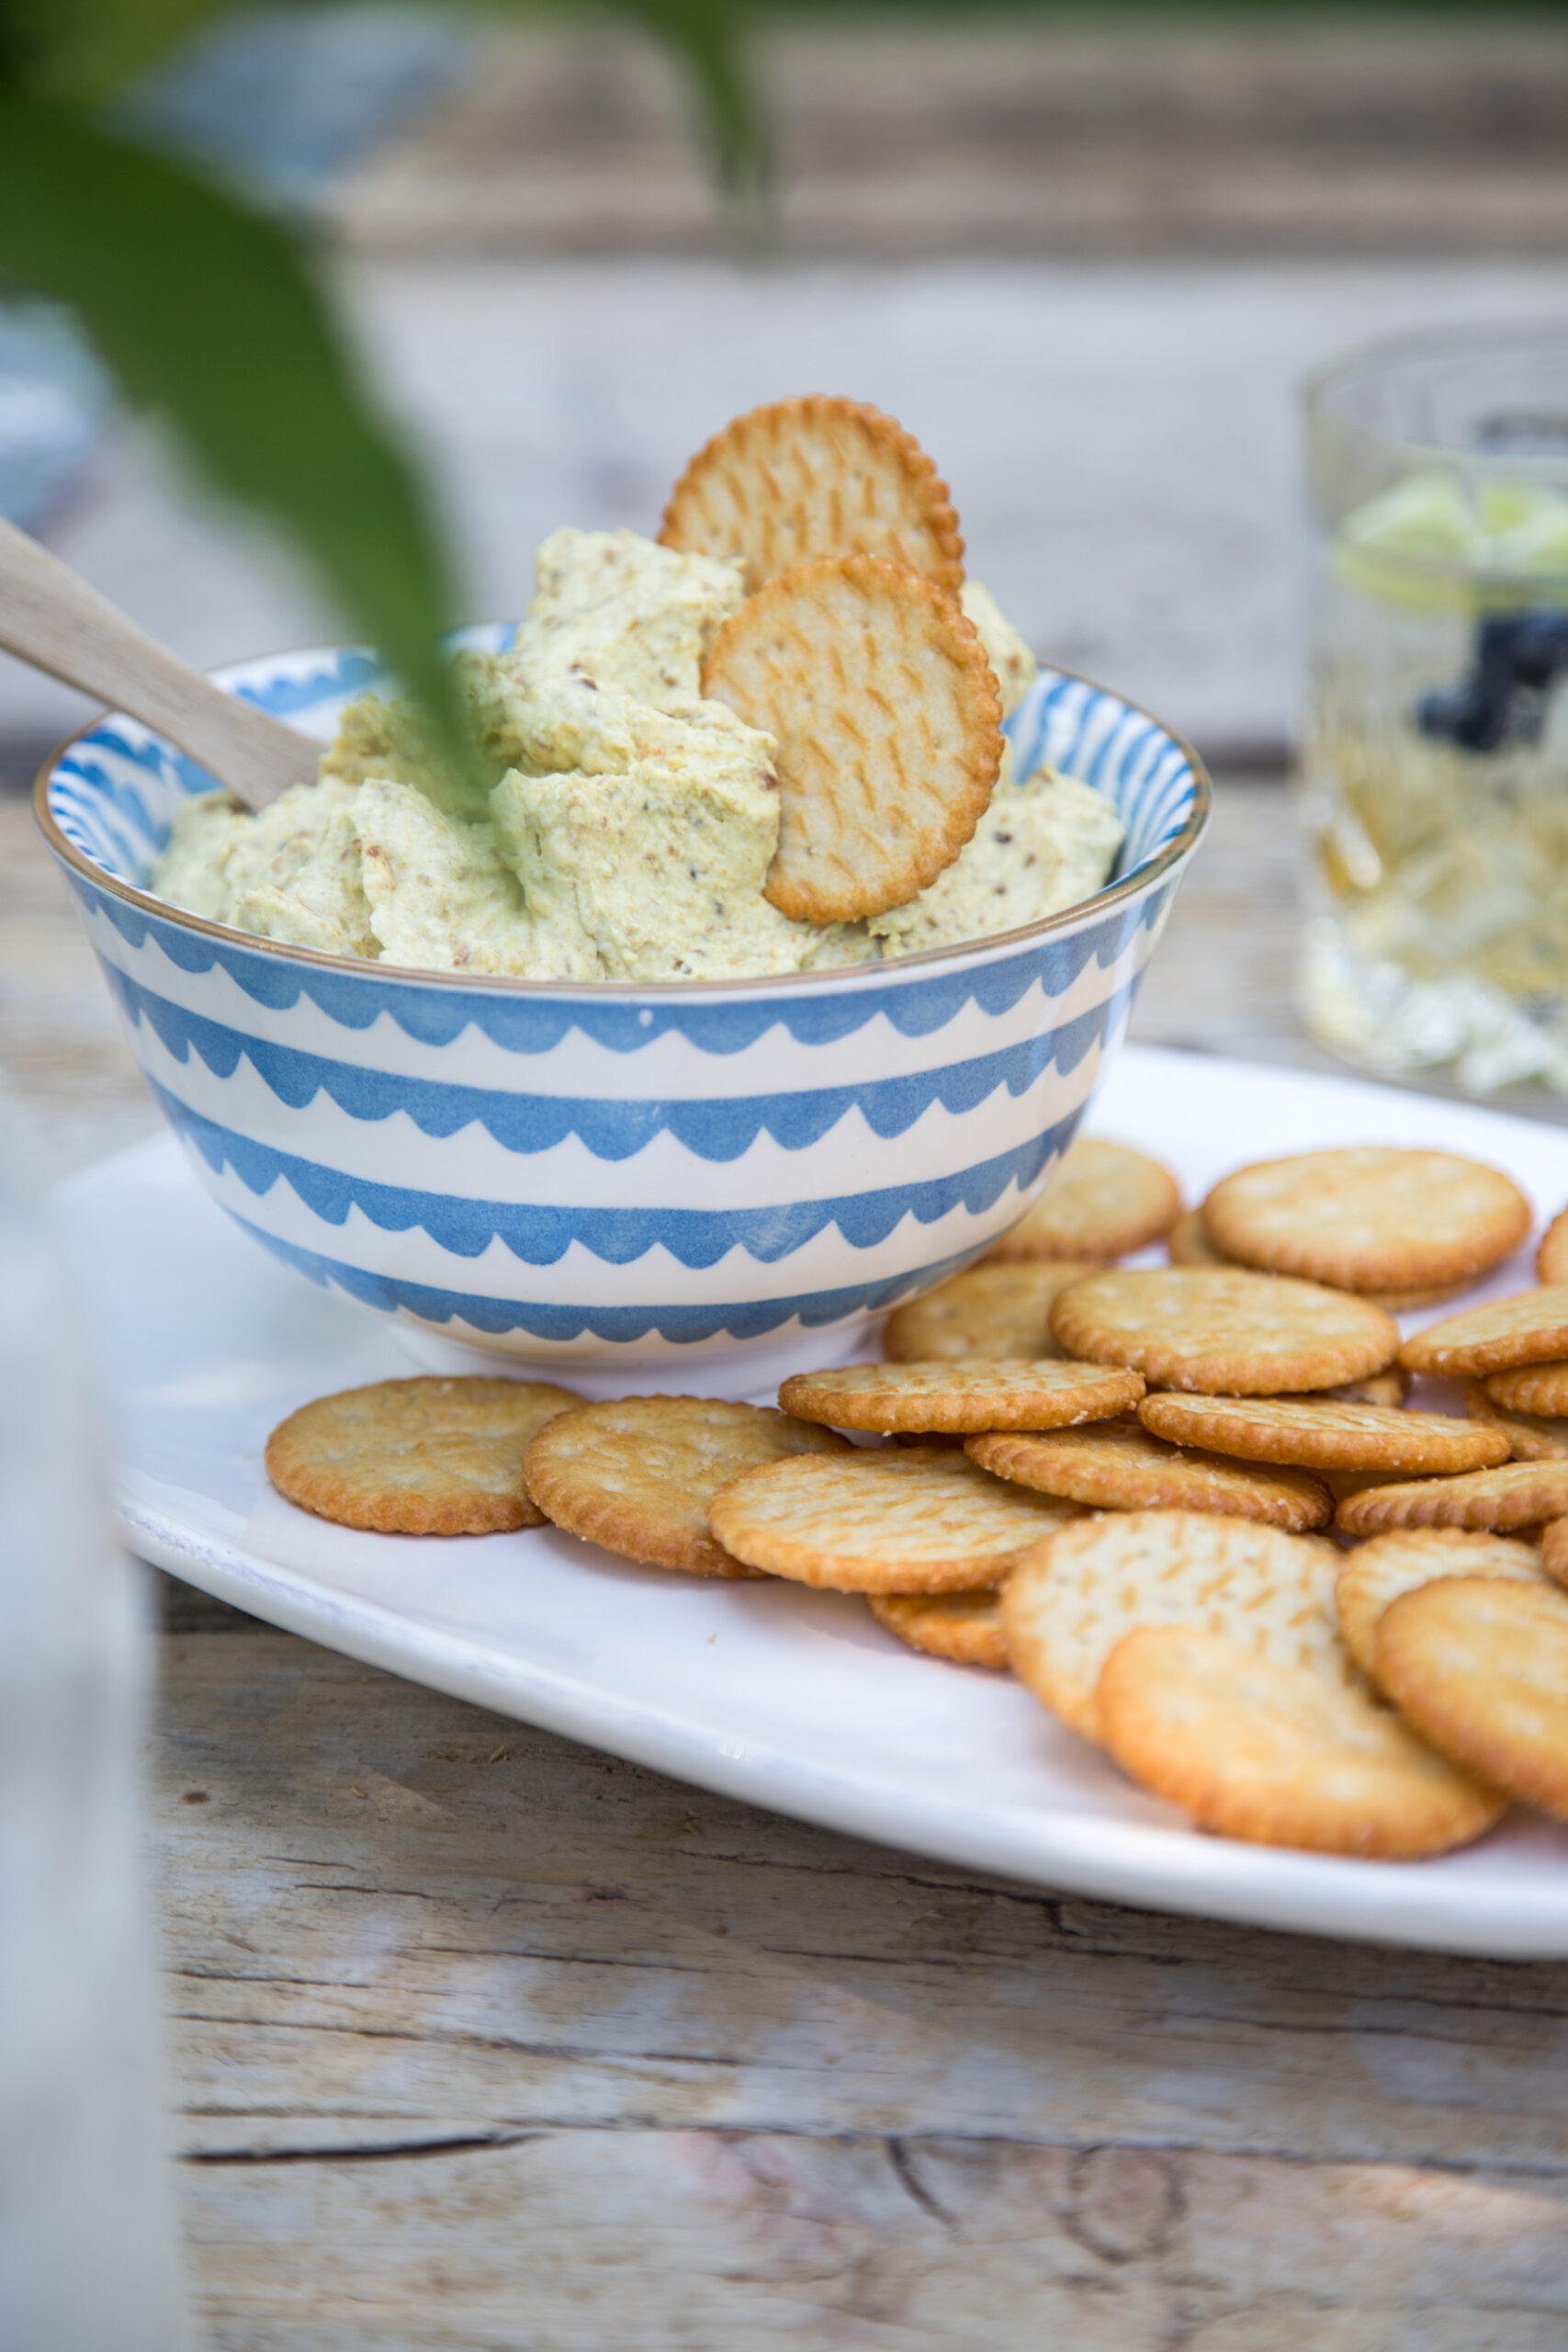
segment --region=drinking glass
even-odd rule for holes
[[[112,1543],[96,1480],[97,1439],[67,1289],[46,1210],[28,1175],[26,1148],[0,1100],[0,2346],[7,2352],[179,2352],[187,2344],[161,2096],[164,2083],[151,1929],[140,1865],[140,1744],[147,1640],[130,1565]]]
[[[1306,387],[1305,418],[1313,530],[1309,685],[1301,801],[1310,848],[1309,918],[1303,985],[1304,1018],[1321,1043],[1380,1072],[1432,1072],[1471,1094],[1527,1083],[1568,1095],[1568,325],[1440,332],[1382,342],[1328,366]]]

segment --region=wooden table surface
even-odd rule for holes
[[[1568,2341],[1568,1966],[1468,1962],[1246,1930],[1078,1901],[868,1846],[713,1796],[354,1664],[160,1580],[164,1630],[152,1792],[182,2188],[196,2301],[212,2346],[252,2352],[766,2352],[766,2346],[1179,2352],[1555,2352]],[[1134,1024],[1144,1038],[1314,1064],[1290,1012],[1292,850],[1288,797],[1277,784],[1230,781]],[[0,1051],[56,1169],[82,1163],[157,1124],[20,802],[0,801]]]

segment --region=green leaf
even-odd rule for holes
[[[455,616],[443,544],[410,464],[372,406],[293,234],[187,171],[97,130],[69,107],[0,90],[0,277],[72,306],[129,398],[164,415],[218,488],[289,526],[429,716],[459,775],[472,778],[475,767],[437,637]]]
[[[716,182],[729,199],[743,234],[755,243],[771,233],[773,161],[767,119],[742,49],[742,11],[737,0],[615,0],[617,11],[639,23],[673,51],[691,77],[698,106],[699,119]]]

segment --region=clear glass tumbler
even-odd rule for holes
[[[1302,805],[1312,853],[1303,1010],[1313,1034],[1339,1054],[1384,1072],[1432,1072],[1471,1093],[1529,1083],[1568,1095],[1568,325],[1438,333],[1387,341],[1328,366],[1306,388],[1305,413],[1314,546]]]
[[[187,2342],[166,2149],[152,1933],[137,1848],[141,1824],[139,1754],[146,1639],[130,1568],[108,1532],[96,1478],[99,1447],[66,1286],[47,1214],[28,1177],[25,1149],[0,1100],[0,2352],[181,2352]]]

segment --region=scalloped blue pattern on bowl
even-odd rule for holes
[[[1044,758],[1113,798],[1129,833],[1113,885],[1079,908],[1002,940],[854,971],[712,987],[604,988],[479,981],[335,962],[205,925],[141,894],[177,805],[212,779],[133,721],[111,714],[66,747],[39,795],[145,1075],[210,1191],[267,1249],[303,1272],[384,1312],[527,1357],[613,1351],[675,1356],[852,1322],[976,1257],[1015,1218],[1069,1138],[1116,1042],[1206,808],[1206,784],[1183,745],[1141,711],[1077,678],[1045,672],[1010,724],[1020,774]],[[330,734],[342,703],[385,682],[372,656],[355,649],[317,649],[236,666],[222,683],[315,734]],[[499,649],[511,632],[496,626],[464,632],[463,643]]]

